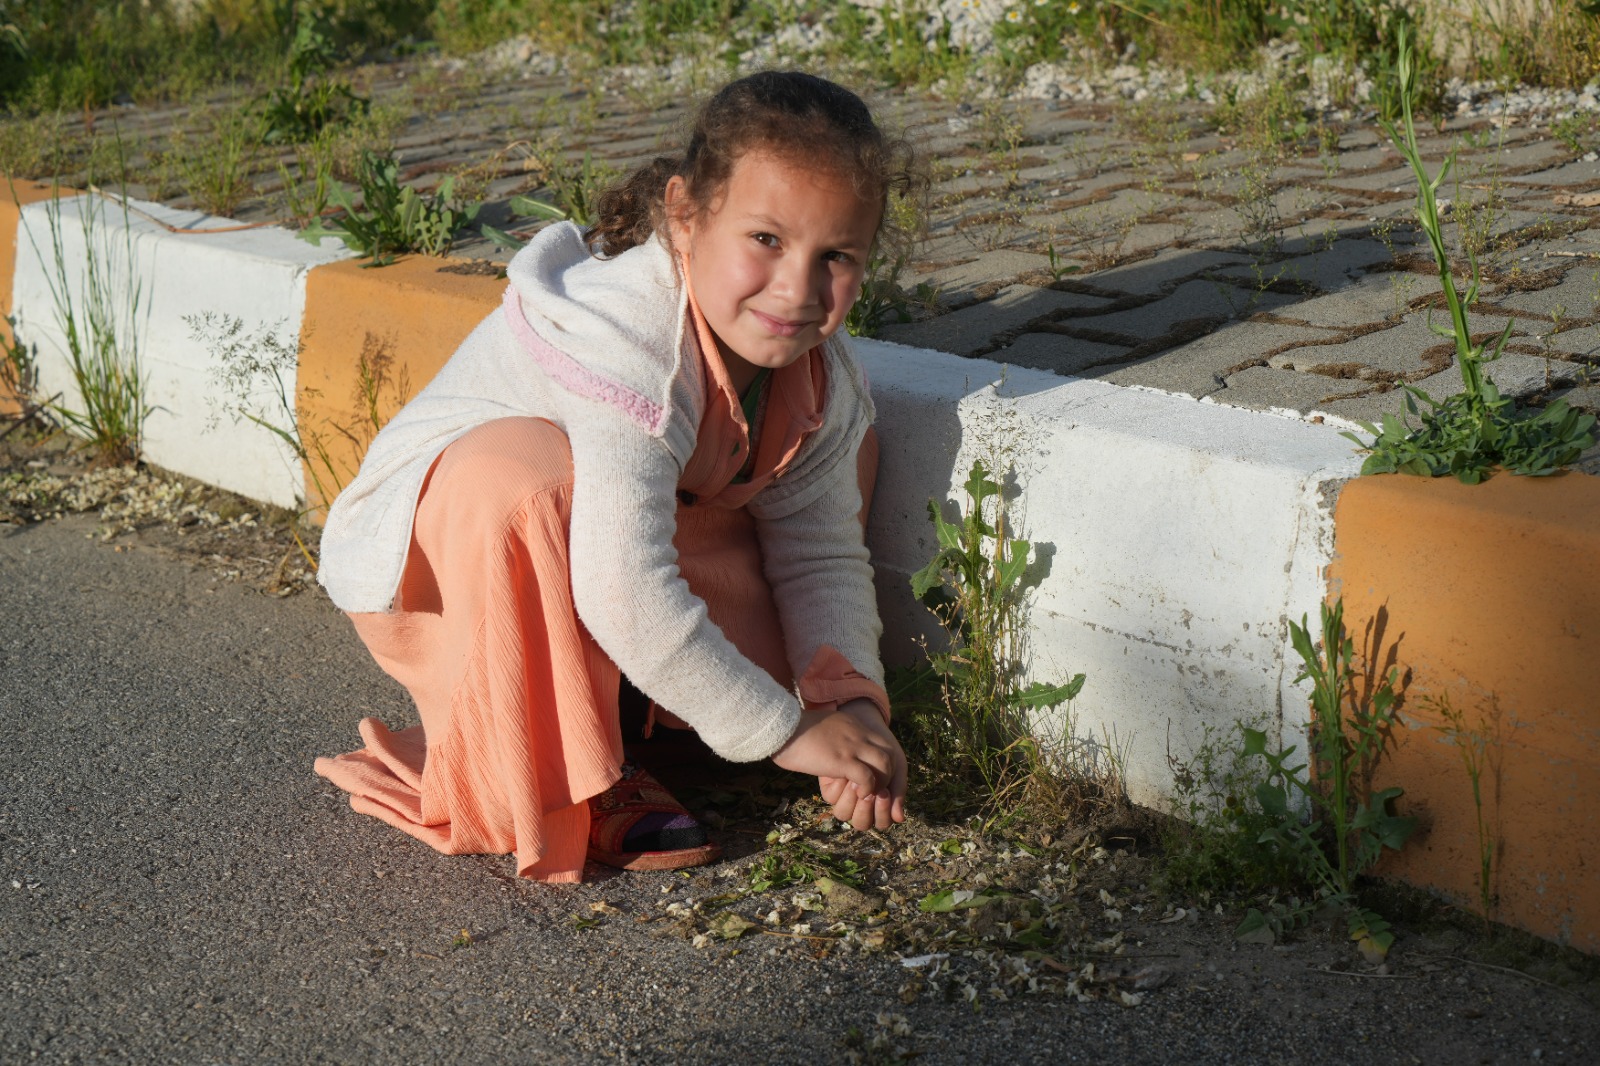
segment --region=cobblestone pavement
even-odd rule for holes
[[[1081,104],[1029,101],[962,104],[881,92],[872,101],[880,115],[907,128],[922,148],[933,178],[925,241],[901,275],[911,319],[879,329],[885,339],[1028,367],[1187,394],[1216,403],[1348,421],[1401,411],[1405,383],[1441,398],[1461,388],[1451,342],[1428,331],[1429,318],[1446,325],[1437,274],[1415,225],[1412,175],[1373,123],[1312,127],[1286,141],[1217,132],[1213,108],[1196,103]],[[1488,371],[1502,392],[1535,401],[1560,396],[1589,409],[1600,407],[1600,386],[1590,382],[1600,355],[1600,161],[1522,118],[1500,129],[1486,120],[1459,120],[1425,132],[1423,155],[1435,166],[1453,145],[1461,148],[1456,173],[1441,190],[1455,224],[1446,229],[1480,247],[1486,283],[1472,317],[1473,332],[1491,335],[1516,318],[1507,354]],[[689,107],[685,92],[659,86],[607,91],[557,74],[415,60],[363,69],[357,85],[391,121],[403,179],[427,187],[453,171],[489,203],[480,219],[527,235],[505,206],[512,193],[549,195],[550,165],[561,158],[622,170],[674,144]],[[205,112],[120,109],[114,116],[136,176],[182,130],[198,145]],[[237,212],[243,220],[283,217],[285,200],[276,164],[293,162],[293,151],[258,161],[258,195]],[[508,253],[474,236],[452,254],[503,261]],[[135,193],[172,193],[155,181]]]

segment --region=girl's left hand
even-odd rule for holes
[[[825,802],[832,806],[835,817],[859,830],[871,828],[887,828],[891,823],[904,821],[904,755],[899,754],[897,779],[890,783],[890,787],[873,794],[863,795],[855,784],[847,778],[818,776],[819,790]],[[876,706],[869,701],[860,700],[845,704],[837,713],[859,713],[864,720],[883,732],[889,733]],[[897,754],[900,748],[894,741]]]

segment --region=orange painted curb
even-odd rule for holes
[[[56,196],[76,196],[78,191],[69,189],[60,190],[52,184],[27,180],[12,180],[0,174],[0,342],[9,345],[16,341],[6,317],[12,315],[21,208],[26,205],[49,200]],[[20,410],[15,396],[0,383],[0,414],[13,414]]]
[[[1571,471],[1548,479],[1497,474],[1478,486],[1395,474],[1358,478],[1344,487],[1335,509],[1335,557],[1330,569],[1330,589],[1344,598],[1347,628],[1369,661],[1397,661],[1406,680],[1395,745],[1379,764],[1373,784],[1405,788],[1401,813],[1419,816],[1420,828],[1401,854],[1387,859],[1379,872],[1437,890],[1472,910],[1480,910],[1478,810],[1460,748],[1447,731],[1446,705],[1487,741],[1481,785],[1483,817],[1493,843],[1494,918],[1594,954],[1600,948],[1600,687],[1600,479]]]
[[[419,256],[403,258],[391,266],[363,268],[362,261],[349,260],[315,267],[308,274],[296,398],[302,441],[311,457],[306,465],[306,506],[315,509],[332,498],[353,477],[377,428],[431,380],[473,328],[499,305],[507,284],[505,278],[450,272],[459,265],[443,259]]]

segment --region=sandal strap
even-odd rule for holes
[[[647,771],[635,764],[624,763],[623,778],[610,788],[590,799],[591,819],[589,841],[591,847],[612,854],[624,854],[624,842],[630,830],[649,813],[690,816],[690,812]]]

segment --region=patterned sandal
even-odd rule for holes
[[[708,840],[705,829],[653,776],[633,762],[624,762],[622,778],[609,789],[589,799],[591,818],[587,858],[624,870],[667,870],[706,864],[720,858],[721,848]]]

